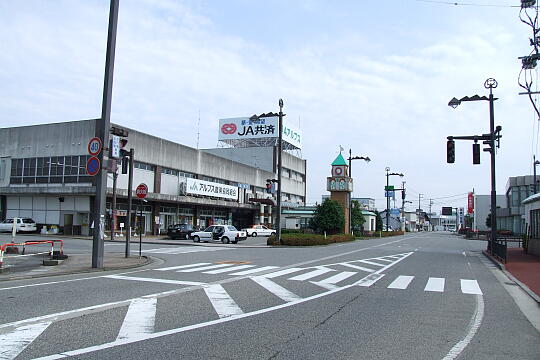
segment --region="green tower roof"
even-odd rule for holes
[[[347,164],[341,153],[336,157],[336,159],[334,161],[331,165],[334,166],[338,166],[347,165]]]

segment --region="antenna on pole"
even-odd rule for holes
[[[197,150],[199,149],[199,145],[200,131],[200,110],[199,108],[198,115],[197,132],[197,141],[196,146]]]

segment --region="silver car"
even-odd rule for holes
[[[30,218],[17,218],[16,228],[16,232],[33,232],[37,231],[37,226],[34,220]],[[0,223],[0,232],[11,232],[13,228],[14,218],[9,218]]]

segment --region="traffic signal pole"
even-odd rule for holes
[[[96,121],[96,136],[101,139],[103,145],[109,147],[109,139],[110,117],[112,98],[112,93],[114,66],[119,1],[120,0],[110,0],[110,6],[108,32],[105,69],[101,118]],[[105,151],[101,151],[98,158],[102,167],[101,171],[96,176],[96,188],[93,225],[92,268],[103,268],[104,242],[105,215],[106,201],[107,177],[107,171],[103,169],[105,157]]]

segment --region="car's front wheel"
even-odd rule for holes
[[[200,241],[200,240],[199,236],[194,236],[193,238],[193,242],[199,243]]]
[[[253,232],[252,237],[256,237],[257,235],[257,233],[255,232]]]

